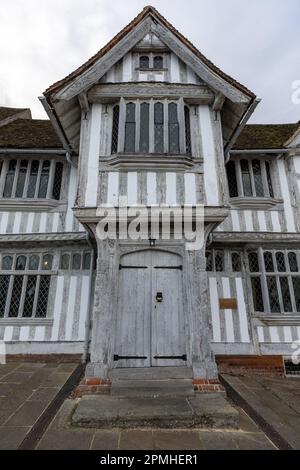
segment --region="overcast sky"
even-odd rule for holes
[[[292,103],[292,83],[300,78],[300,0],[153,0],[152,4],[205,55],[224,71],[254,91],[262,100],[251,122],[273,123],[294,122],[300,120],[300,106]],[[37,98],[51,84],[67,75],[95,53],[149,3],[141,0],[0,0],[0,105],[32,108],[34,118],[44,118],[45,114]]]

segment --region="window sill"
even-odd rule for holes
[[[0,198],[0,211],[7,211],[36,212],[64,212],[67,207],[66,201],[60,201],[49,199],[39,199],[27,198],[29,199],[21,198]]]
[[[254,317],[254,325],[257,326],[299,326],[300,324],[300,315],[295,313],[296,314],[285,314],[258,316]]]
[[[172,171],[193,169],[196,165],[198,168],[198,172],[203,173],[203,159],[198,158],[196,159],[188,155],[182,154],[170,155],[172,154],[147,154],[137,153],[133,154],[121,153],[119,154],[114,154],[108,157],[100,157],[103,164],[106,164],[106,169],[114,168],[115,169],[130,169],[135,171],[140,170],[167,170]]]
[[[21,317],[23,318],[0,318],[0,326],[53,326],[54,319],[40,318],[25,318]]]
[[[236,207],[242,209],[259,209],[264,210],[270,209],[278,205],[283,203],[282,199],[273,198],[269,197],[238,197],[234,198],[230,198],[229,201],[231,207]]]

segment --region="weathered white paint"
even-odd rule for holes
[[[196,205],[196,187],[195,174],[191,173],[185,173],[184,175],[185,195],[185,204],[188,205]]]
[[[240,211],[235,210],[231,210],[232,225],[234,233],[235,232],[239,232],[240,230],[239,212]]]
[[[280,343],[280,340],[277,327],[270,326],[272,327],[269,327],[270,336],[272,344],[273,343]]]
[[[233,311],[230,309],[225,309],[224,311],[226,330],[226,338],[228,343],[234,343],[234,336],[233,315]],[[228,278],[223,277],[222,279],[222,283],[223,291],[224,298],[231,298],[230,286]]]
[[[279,215],[277,211],[271,211],[271,217],[273,229],[273,232],[281,232],[281,228],[279,220]]]
[[[12,326],[7,326],[5,329],[4,338],[4,342],[11,341],[13,336],[13,331],[14,327]]]
[[[287,326],[285,327],[283,327],[284,335],[284,341],[287,343],[292,343],[293,341],[292,336],[291,327]]]
[[[170,67],[171,81],[173,83],[180,83],[180,72],[178,58],[175,54],[171,53]]]
[[[109,172],[108,177],[108,192],[107,201],[108,205],[114,206],[118,206],[119,188],[119,173],[117,172]]]
[[[97,190],[98,184],[99,162],[100,136],[101,124],[102,104],[93,104],[91,112],[90,140],[89,145],[89,149],[87,163],[87,182],[85,198],[85,205],[88,207],[95,207],[97,204]],[[69,198],[69,204],[73,204],[74,200],[70,201]],[[85,158],[82,155],[81,158]],[[72,190],[75,192],[75,189]]]
[[[57,212],[53,214],[52,231],[53,232],[55,233],[58,232],[59,220],[59,213]]]
[[[263,343],[264,341],[264,328],[262,327],[257,327],[257,331],[258,339],[259,343]]]
[[[7,230],[8,217],[9,215],[7,212],[3,212],[2,214],[0,226],[0,232],[1,234],[5,234]]]
[[[86,325],[85,325],[88,312],[89,296],[89,290],[90,280],[89,276],[83,276],[82,278],[81,291],[80,312],[79,322],[78,335],[78,340],[84,340],[85,337]]]
[[[246,229],[246,231],[251,232],[254,230],[253,227],[252,214],[250,210],[245,210],[244,213]]]
[[[43,326],[38,326],[34,328],[36,329],[35,330],[34,341],[43,341],[45,336],[45,327]]]
[[[57,284],[55,296],[54,309],[54,321],[52,329],[52,333],[51,340],[53,341],[57,341],[58,339],[59,333],[59,329],[61,314],[63,298],[64,284],[64,276],[58,276],[57,279]]]
[[[68,195],[68,207],[65,219],[65,231],[68,232],[72,232],[73,230],[74,217],[72,209],[74,205],[75,201],[76,192],[77,184],[77,170],[78,169],[73,166],[71,168]],[[94,186],[90,186],[94,189],[92,191],[88,191],[86,192],[92,193],[96,192],[97,184]]]
[[[123,82],[130,82],[132,79],[132,55],[133,54],[129,53],[125,55],[123,59]]]
[[[284,161],[282,158],[278,162],[279,178],[284,205],[285,214],[287,225],[287,230],[290,232],[296,232],[295,226],[294,217],[289,188]]]
[[[263,211],[257,211],[259,226],[260,231],[265,232],[267,231],[266,221],[265,212]]]
[[[28,216],[26,231],[28,233],[32,233],[34,220],[34,215],[33,213],[29,213]]]
[[[153,205],[157,204],[156,195],[156,173],[152,172],[148,172],[147,175],[147,204],[149,205]]]
[[[213,337],[213,341],[216,342],[221,342],[220,316],[217,292],[217,286],[216,279],[210,276],[209,280],[209,284],[210,300],[212,319]]]
[[[127,187],[127,191],[128,205],[136,205],[137,203],[137,172],[128,172]]]
[[[204,163],[204,173],[205,177],[204,180],[205,190],[207,205],[215,206],[219,206],[219,193],[218,189],[219,185],[216,167],[216,162],[215,145],[209,108],[208,106],[199,106],[199,115],[200,131],[202,140],[202,144]]]
[[[14,215],[14,220],[12,233],[15,234],[19,233],[20,232],[21,216],[22,215],[21,212],[16,212]]]
[[[242,342],[246,343],[250,342],[250,339],[248,327],[247,314],[245,301],[244,294],[244,290],[242,280],[241,278],[236,278],[236,285],[237,299],[238,309],[239,321],[241,340]]]
[[[66,322],[65,339],[67,340],[71,340],[72,338],[72,333],[74,314],[75,302],[76,298],[77,280],[77,276],[71,276],[69,288],[69,291],[67,311],[68,313],[66,318]]]
[[[166,204],[171,205],[175,205],[176,203],[176,173],[166,173]]]
[[[20,329],[19,341],[28,341],[29,337],[30,327],[28,326],[22,326]]]
[[[46,232],[46,228],[47,218],[48,214],[46,213],[42,213],[41,216],[40,221],[39,232],[42,233]]]

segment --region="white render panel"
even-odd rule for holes
[[[85,205],[88,207],[95,207],[97,204],[97,191],[98,183],[99,161],[100,138],[101,122],[102,104],[93,104],[91,112],[90,144],[89,149],[87,167],[87,188],[85,196]],[[75,195],[76,187],[76,182],[73,190]],[[74,204],[75,196],[73,202],[69,200],[69,204]],[[72,178],[71,177],[70,187],[72,182]]]
[[[64,283],[64,276],[57,276],[57,285],[55,297],[54,310],[54,321],[52,329],[52,334],[51,339],[52,341],[56,341],[58,340],[59,330],[60,319],[61,315],[63,299]]]
[[[68,300],[67,313],[66,322],[66,326],[65,339],[67,340],[71,340],[72,338],[72,332],[74,315],[75,303],[76,296],[77,280],[77,276],[71,276],[69,290],[68,295],[69,293]]]
[[[287,224],[287,228],[288,232],[296,232],[294,219],[294,215],[292,206],[291,201],[290,194],[284,161],[281,158],[278,162],[279,177],[284,205],[285,215]]]
[[[149,205],[153,205],[157,204],[156,193],[156,173],[152,172],[148,172],[147,175],[147,204]]]
[[[244,213],[245,219],[246,231],[248,232],[252,232],[253,230],[252,214],[250,210],[245,210]]]
[[[199,106],[199,116],[200,130],[202,141],[203,154],[204,162],[204,178],[205,190],[207,205],[214,206],[219,206],[218,185],[218,179],[216,165],[215,143],[212,129],[212,125],[209,107],[207,106]]]
[[[129,53],[125,55],[123,59],[123,82],[128,82],[132,81],[132,55],[133,54]]]
[[[287,343],[292,343],[293,341],[292,336],[291,327],[287,326],[283,328],[284,334],[284,341]]]
[[[176,173],[166,173],[166,204],[171,205],[176,205]]]
[[[43,326],[37,326],[35,329],[34,341],[43,341],[45,337],[45,327]]]
[[[245,300],[244,295],[244,291],[241,278],[236,278],[236,285],[237,297],[238,311],[240,326],[241,341],[245,343],[249,343],[250,339],[248,327],[247,314]]]
[[[3,337],[4,342],[9,341],[11,341],[13,336],[13,331],[14,327],[12,326],[8,326],[5,328],[4,339]]]
[[[34,220],[34,213],[29,213],[28,216],[26,231],[28,233],[32,233]]]
[[[20,329],[20,333],[19,340],[22,341],[28,341],[29,339],[30,327],[28,326],[22,326]]]
[[[220,316],[218,300],[217,291],[217,286],[216,279],[210,276],[209,281],[210,302],[211,306],[212,323],[213,333],[213,341],[216,342],[221,342]]]
[[[272,344],[273,343],[280,343],[280,340],[277,327],[273,326],[275,327],[271,326],[273,327],[269,327],[270,336]]]
[[[0,226],[0,233],[2,234],[6,234],[7,228],[8,219],[9,213],[5,212],[2,213],[2,214]]]
[[[178,57],[175,54],[171,53],[170,67],[171,81],[173,83],[180,83],[180,73]]]
[[[117,172],[109,172],[108,177],[108,192],[107,201],[108,205],[114,206],[118,206],[119,188],[119,173]]]
[[[262,327],[257,327],[257,329],[258,341],[261,343],[265,342],[264,341],[264,328]]]
[[[232,220],[233,231],[240,232],[241,228],[240,230],[239,212],[240,211],[235,210],[231,210],[231,214]]]
[[[196,187],[195,174],[193,173],[185,173],[184,177],[185,191],[185,204],[188,205],[196,205]]]
[[[128,172],[127,187],[127,193],[128,205],[136,205],[137,203],[137,172]]]
[[[84,340],[85,336],[86,326],[86,321],[88,313],[89,298],[90,292],[90,280],[89,276],[83,276],[82,279],[81,291],[80,312],[79,324],[78,335],[78,340]]]
[[[259,225],[260,231],[265,232],[267,232],[266,220],[265,213],[264,211],[257,211]]]
[[[40,222],[39,232],[43,232],[42,233],[46,232],[46,228],[47,218],[48,214],[46,213],[41,213],[41,217]]]
[[[273,228],[273,232],[281,232],[281,228],[279,220],[279,213],[276,211],[271,211],[271,217]]]
[[[16,234],[20,232],[21,216],[22,215],[21,212],[17,212],[14,214],[14,218],[13,231],[12,229],[13,234]]]

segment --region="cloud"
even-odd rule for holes
[[[300,4],[298,0],[253,0],[247,3],[242,0],[172,0],[153,0],[152,4],[208,57],[218,66],[255,92],[263,100],[251,121],[256,122],[292,122],[300,119],[300,105],[292,104],[292,81],[300,79],[299,60],[300,29],[298,25],[300,14]],[[46,117],[37,97],[51,84],[67,75],[94,54],[148,4],[140,0],[42,0],[1,0],[0,5],[1,26],[0,31],[0,105],[31,107],[34,117]]]

